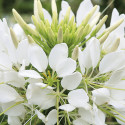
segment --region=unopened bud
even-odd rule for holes
[[[96,35],[97,32],[98,34],[98,32],[102,27],[106,21],[108,17],[107,15],[103,17],[97,25],[96,27],[91,34],[92,37]]]
[[[44,20],[44,15],[42,5],[40,1],[40,0],[37,1],[38,13],[41,20]]]
[[[120,38],[117,38],[113,44],[111,48],[110,52],[112,52],[116,51],[120,43]]]
[[[71,9],[72,8],[68,7],[66,14],[64,18],[64,20],[67,24],[68,22],[70,17],[70,13]]]
[[[35,42],[31,36],[29,34],[28,36],[28,40],[30,44],[35,43]]]
[[[18,42],[19,44],[18,38],[17,38],[15,33],[11,27],[10,30],[11,37],[15,47],[17,48],[18,46]]]
[[[13,14],[16,20],[20,25],[22,28],[25,28],[26,23],[18,13],[15,9],[12,9]]]
[[[88,14],[82,22],[82,24],[86,25],[95,12],[98,6],[96,5],[95,5]]]
[[[112,32],[113,31],[123,23],[124,19],[119,20],[117,23],[116,23],[105,30],[106,33],[108,30],[108,32]]]
[[[101,13],[99,11],[95,16],[94,18],[90,24],[93,29],[93,26],[95,26],[97,22],[98,22],[101,15]]]
[[[78,44],[74,49],[72,53],[72,59],[76,61],[78,58],[78,53],[79,51]]]
[[[34,1],[34,16],[38,19],[36,20],[40,21],[40,18],[38,13],[38,9],[37,2],[39,1],[35,0]]]
[[[60,27],[58,32],[58,36],[57,39],[58,43],[62,43],[63,41],[63,31],[61,27]]]
[[[14,16],[16,20],[22,28],[27,35],[27,33],[37,36],[40,35],[33,29],[28,25],[26,23],[22,18],[17,12],[14,8],[12,11]]]
[[[105,33],[99,40],[100,44],[101,44],[106,40],[109,35],[109,32]]]

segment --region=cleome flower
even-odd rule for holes
[[[98,125],[121,124],[121,125],[125,124],[125,87],[124,83],[125,75],[125,55],[124,36],[125,20],[124,22],[125,15],[123,14],[119,15],[117,9],[113,9],[110,27],[106,27],[105,23],[107,19],[107,15],[100,19],[101,13],[98,5],[94,6],[90,0],[84,0],[80,5],[75,16],[70,6],[66,1],[62,1],[61,6],[61,10],[58,15],[57,7],[55,0],[52,0],[52,17],[48,11],[43,8],[40,0],[34,0],[34,15],[32,16],[33,24],[27,24],[14,8],[13,13],[17,23],[11,28],[8,27],[6,19],[0,20],[0,33],[2,34],[0,37],[0,110],[0,118],[3,115],[7,115],[4,120],[10,125],[26,125],[30,124],[61,125]]]

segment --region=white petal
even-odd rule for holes
[[[116,110],[121,111],[125,111],[125,100],[120,100],[114,99],[110,99],[110,100],[109,104],[113,106]]]
[[[42,89],[40,84],[29,84],[27,89],[26,96],[28,100],[29,104],[39,105],[42,109],[47,109],[55,105],[56,101],[56,97],[53,95],[48,95],[54,92],[53,91],[52,89],[47,89],[49,88]]]
[[[45,124],[45,122],[46,118],[45,120],[45,115],[43,115],[40,111],[36,110],[35,111],[35,115],[36,113],[39,119],[41,119]]]
[[[79,52],[78,59],[80,67],[82,74],[86,73],[85,72],[85,68],[83,60],[84,58],[83,53],[80,49],[79,47]]]
[[[26,36],[23,30],[20,26],[19,24],[15,24],[13,27],[13,29],[19,41],[20,41],[26,38]]]
[[[63,88],[68,90],[72,90],[76,88],[77,88],[80,83],[82,79],[82,75],[78,72],[76,72],[70,75],[68,75],[64,77],[63,78],[61,82],[61,84]]]
[[[51,25],[52,22],[52,20],[51,16],[47,10],[43,8],[43,10],[45,21],[47,19]]]
[[[123,120],[124,121],[125,119],[119,115],[116,115],[117,117],[121,119],[122,120],[116,119],[119,124],[121,125],[125,125],[125,122],[124,122],[120,121]],[[124,112],[120,111],[119,113],[123,116],[125,117],[125,112],[123,111]]]
[[[90,124],[86,122],[81,118],[79,118],[73,121],[73,125],[90,125]]]
[[[19,78],[18,73],[19,72],[13,71],[7,71],[3,73],[4,81],[4,83],[7,83],[12,85],[16,87],[22,87],[23,88],[25,83],[25,79],[24,78],[20,76]]]
[[[86,17],[89,12],[93,7],[92,2],[91,4],[91,0],[85,0],[82,2],[81,3],[78,9],[76,17],[77,25],[80,25],[85,17]]]
[[[95,125],[105,125],[105,118],[106,118],[104,113],[100,110],[99,110],[95,104],[94,103],[93,108],[95,119],[94,121]]]
[[[68,56],[68,48],[66,44],[64,43],[59,44],[55,45],[53,49],[51,51],[49,57],[49,64],[51,68],[55,71],[56,71],[56,68],[58,64],[65,60]]]
[[[17,94],[16,90],[9,86],[5,84],[1,84],[0,87],[0,102],[3,103],[7,103],[13,101],[17,99],[22,100],[22,99],[18,93]]]
[[[46,118],[47,122],[46,121],[46,125],[55,125],[57,121],[57,111],[58,110],[55,109],[51,110]]]
[[[89,98],[86,92],[82,89],[76,89],[78,90],[74,90],[70,92],[69,91],[68,98],[68,102],[72,105],[76,107],[82,107],[88,109],[89,107],[90,106],[86,103],[89,101]]]
[[[64,110],[68,112],[70,112],[74,110],[75,108],[75,107],[69,104],[63,104],[65,105],[61,105],[59,108],[59,109]]]
[[[101,89],[96,89],[92,91],[93,98],[94,102],[98,105],[101,105],[105,103],[109,102],[110,93],[108,89],[104,88],[99,88]]]
[[[48,65],[48,60],[46,55],[42,48],[37,45],[33,44],[35,45],[31,45],[29,48],[29,55],[28,53],[30,62],[39,72],[44,72]]]
[[[79,108],[78,112],[82,119],[88,123],[91,124],[93,124],[94,120],[93,116],[93,112],[90,108],[90,110],[82,109],[84,108]]]
[[[23,105],[24,104],[20,104],[18,105],[17,105],[13,107],[6,112],[5,113],[6,115],[13,116],[20,116],[24,114],[26,110],[25,109]],[[6,103],[2,105],[2,107],[3,111],[12,106],[17,102],[8,102],[10,103]]]
[[[23,62],[24,60],[27,67],[29,65],[28,54],[28,50],[29,44],[27,39],[23,40],[18,44],[18,47],[16,51],[17,55],[17,59],[19,64],[23,64]]]
[[[0,53],[0,69],[3,70],[8,70],[12,69],[12,63],[8,55],[4,53]]]
[[[13,116],[8,116],[8,124],[11,125],[22,125],[20,120],[19,117]]]
[[[92,38],[91,41],[90,50],[90,54],[92,62],[93,69],[94,68],[97,66],[97,65],[99,61],[100,57],[100,44],[98,39],[94,38]]]
[[[59,14],[59,21],[60,23],[62,19],[63,20],[69,7],[70,7],[68,3],[69,2],[63,1],[62,0],[61,6],[61,10]],[[71,11],[70,10],[70,15],[69,19],[73,18],[71,17],[74,16],[73,12]]]
[[[64,76],[72,74],[75,70],[76,68],[76,61],[72,60],[74,59],[68,58],[66,59],[57,65],[56,71],[59,78],[60,77],[64,77]]]
[[[101,61],[100,63],[99,70],[101,74],[108,72],[117,70],[125,66],[124,61],[125,63],[125,51],[120,51],[116,52],[113,52],[106,55],[104,57]]]
[[[125,78],[125,69],[123,67],[123,69],[113,72],[110,78],[107,82],[106,86],[115,86],[113,85],[118,84],[121,80]]]
[[[123,95],[125,95],[125,91],[123,90],[118,90],[110,89],[110,94],[113,99],[121,100],[125,100],[125,96]],[[123,79],[122,81],[121,81],[117,84],[114,85],[113,88],[121,89],[125,89],[125,83]]]
[[[34,70],[21,70],[23,71],[19,71],[19,76],[27,77],[32,78],[33,78],[37,79],[42,78],[39,73]]]

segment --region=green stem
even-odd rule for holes
[[[123,122],[125,123],[125,121],[114,115],[108,111],[104,110],[104,109],[100,107],[98,108],[107,114],[111,116],[116,118],[117,119],[118,119]]]
[[[20,104],[24,102],[22,100],[21,102],[17,102],[17,103],[9,107],[1,113],[0,112],[0,117],[2,115],[10,109],[14,107],[15,106],[19,105]]]
[[[59,125],[59,82],[57,82],[57,93],[56,102],[57,114],[57,125]]]
[[[66,116],[68,123],[68,125],[71,125],[70,122],[68,115],[68,112]]]
[[[121,114],[115,110],[106,105],[104,106],[108,109],[109,109],[120,116],[125,119],[125,117]],[[125,122],[125,121],[124,120],[124,122]]]
[[[107,86],[100,85],[98,84],[92,83],[88,81],[86,81],[90,83],[87,83],[98,87],[106,88],[110,89],[119,90],[125,91],[125,89],[114,88]]]

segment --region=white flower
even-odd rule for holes
[[[19,117],[12,116],[8,116],[8,124],[11,125],[21,125],[21,121],[20,121]]]
[[[37,114],[38,118],[42,120],[43,123],[45,123],[45,125],[55,125],[57,121],[57,112],[55,109],[51,110],[48,114],[46,118],[45,115],[44,115],[40,112],[37,110],[34,112]]]
[[[93,100],[97,105],[101,105],[105,103],[108,103],[110,99],[110,93],[108,89],[104,88],[99,88],[101,89],[96,89],[92,91],[93,99]]]
[[[32,83],[34,84],[29,84],[26,92],[26,96],[29,104],[39,105],[42,109],[47,109],[54,106],[56,102],[56,96],[51,94],[54,93],[53,88],[49,86],[47,88],[43,88],[47,85],[46,84],[40,83]]]
[[[82,2],[81,3],[77,11],[76,18],[77,25],[79,26],[86,17],[90,11],[91,9],[92,11],[93,5],[91,1],[92,0],[85,0]],[[95,15],[94,13],[89,22],[90,25],[94,19],[99,11],[99,5],[96,10]]]
[[[69,92],[68,96],[68,100],[69,104],[70,104],[75,107],[77,108],[81,108],[90,109],[90,106],[88,102],[89,102],[89,98],[87,94],[84,90],[85,89],[77,89],[75,90],[74,90],[70,92]]]
[[[84,75],[85,69],[86,67],[87,70],[92,67],[94,69],[97,65],[100,59],[100,46],[99,42],[96,38],[92,38],[88,43],[87,46],[83,52],[81,51],[79,51],[79,57],[78,58],[81,70]]]
[[[105,118],[106,118],[104,113],[100,110],[99,110],[95,104],[93,104],[93,109],[89,110],[88,110],[81,108],[78,110],[78,112],[81,117],[73,121],[74,125],[79,125],[77,124],[82,125],[91,125],[89,124],[98,125],[106,125],[105,122]]]

